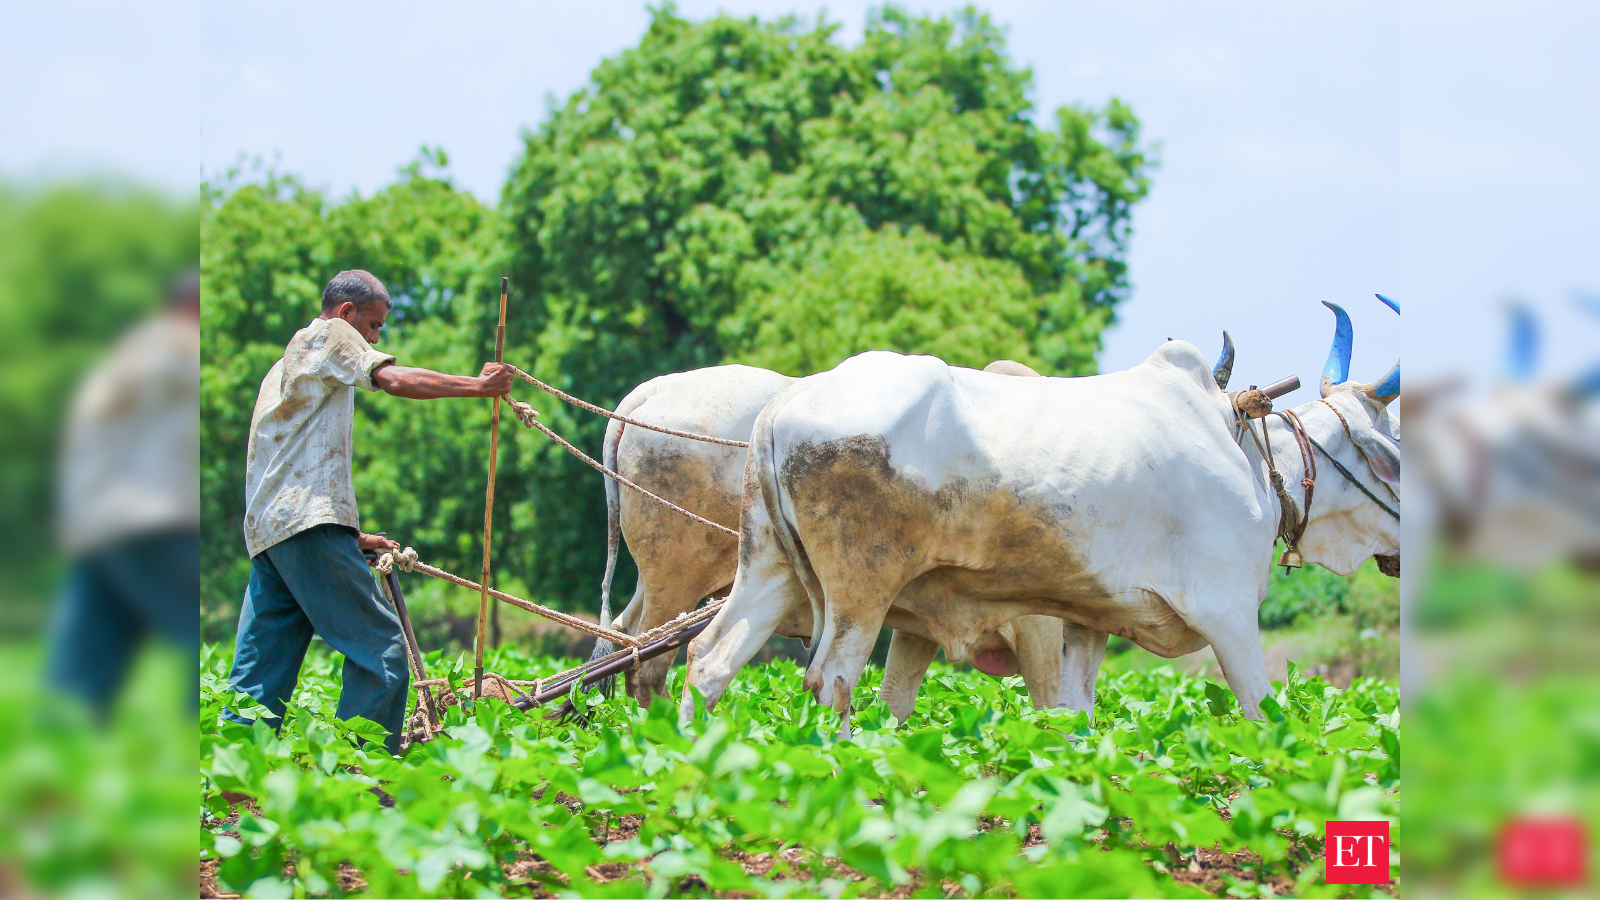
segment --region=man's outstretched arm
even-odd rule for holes
[[[389,395],[410,399],[489,397],[507,394],[512,386],[513,378],[510,367],[502,363],[486,363],[480,376],[447,375],[428,369],[385,364],[372,372],[372,382]]]

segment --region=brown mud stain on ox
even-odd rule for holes
[[[865,434],[819,444],[802,443],[786,454],[779,478],[794,507],[795,523],[811,559],[828,560],[830,570],[817,572],[830,598],[871,603],[896,596],[895,606],[921,619],[924,627],[910,629],[940,643],[955,658],[970,657],[981,670],[1009,673],[1016,660],[994,632],[1000,625],[1019,615],[1049,614],[1088,628],[1125,635],[1150,651],[1169,657],[1197,649],[1205,643],[1164,600],[1142,589],[1113,592],[1090,573],[1075,548],[1067,524],[1081,512],[1069,504],[1046,504],[1027,499],[1032,484],[1001,484],[998,478],[958,478],[930,490],[896,470],[886,440]],[[1097,520],[1103,512],[1091,503],[1080,514]],[[912,624],[891,612],[892,628]],[[834,615],[849,616],[854,610],[840,609]]]
[[[714,522],[736,528],[739,523],[739,506],[728,501],[728,491],[716,488],[718,469],[701,454],[687,453],[673,447],[647,443],[641,447],[625,446],[619,449],[621,474],[643,487]],[[637,553],[653,544],[662,544],[678,552],[690,544],[699,544],[706,551],[719,556],[733,553],[738,545],[735,538],[697,523],[688,523],[678,514],[628,489],[621,494],[630,551]]]

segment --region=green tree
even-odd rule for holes
[[[281,174],[233,175],[208,188],[204,214],[206,582],[213,636],[228,623],[248,569],[241,538],[244,454],[255,389],[293,331],[315,315],[320,288],[340,268],[365,267],[386,281],[399,302],[382,345],[406,363],[465,373],[491,357],[501,272],[512,275],[507,359],[580,396],[611,406],[641,381],[662,373],[739,360],[806,375],[869,348],[927,352],[966,366],[1008,356],[1055,374],[1090,373],[1101,330],[1126,290],[1124,258],[1131,208],[1148,190],[1137,120],[1115,100],[1103,110],[1062,108],[1044,128],[1030,119],[1030,74],[1007,59],[1000,30],[971,10],[952,19],[911,17],[891,8],[875,14],[860,45],[843,47],[832,24],[721,18],[695,24],[660,10],[639,45],[601,63],[586,84],[529,134],[497,210],[486,208],[442,177],[443,153],[428,150],[383,192],[333,201]],[[477,570],[487,447],[488,403],[421,403],[364,395],[358,401],[356,477],[365,528],[387,530],[447,569]],[[507,418],[502,424],[495,536],[497,579],[555,605],[592,609],[603,555],[604,510],[598,478],[565,451]],[[517,393],[541,409],[544,421],[579,446],[597,451],[605,422],[526,387]]]
[[[835,39],[838,25],[721,17],[697,24],[659,9],[639,45],[605,61],[527,140],[503,195],[516,300],[507,352],[541,378],[607,405],[655,374],[732,361],[765,365],[796,375],[828,368],[856,352],[877,348],[933,353],[965,366],[1009,356],[1053,374],[1092,373],[1100,333],[1127,288],[1124,260],[1131,207],[1147,192],[1146,159],[1132,111],[1114,99],[1102,110],[1066,106],[1034,122],[1030,72],[1009,60],[1000,28],[970,8],[953,18],[914,17],[892,7],[873,13],[860,44],[846,48]],[[546,596],[587,598],[593,593],[603,552],[601,491],[580,462],[547,447],[498,488],[534,522],[516,549],[518,574]],[[598,448],[604,422],[549,402],[545,421],[582,447]]]

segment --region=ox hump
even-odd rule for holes
[[[1144,365],[1174,368],[1186,374],[1204,390],[1217,390],[1212,373],[1213,364],[1198,347],[1188,342],[1180,340],[1172,340],[1164,343],[1146,359]]]

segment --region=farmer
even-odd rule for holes
[[[198,418],[200,359],[198,274],[191,271],[172,285],[165,309],[127,333],[83,381],[71,407],[62,447],[59,488],[58,538],[70,562],[51,634],[46,676],[55,687],[83,701],[99,721],[108,720],[138,650],[147,638],[155,637],[198,659],[199,625],[196,609],[199,559]]]
[[[349,270],[337,274],[323,290],[321,316],[296,333],[261,385],[253,416],[247,453],[245,537],[253,568],[240,613],[231,683],[270,711],[274,725],[280,724],[313,632],[345,656],[343,686],[337,712],[339,718],[364,717],[388,729],[387,748],[398,753],[410,678],[404,638],[397,614],[379,592],[361,551],[399,550],[399,545],[383,536],[361,533],[351,474],[354,388],[412,399],[492,397],[510,391],[511,367],[488,362],[479,376],[459,376],[394,365],[396,357],[374,350],[392,303],[384,285],[366,270]],[[228,709],[225,718],[247,724],[251,721]]]

